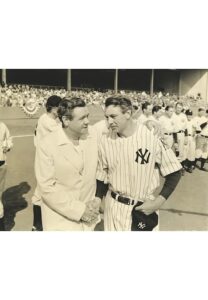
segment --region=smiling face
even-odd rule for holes
[[[176,114],[180,114],[182,112],[183,106],[182,105],[178,103],[176,106],[175,110]]]
[[[171,106],[167,111],[166,109],[166,114],[170,119],[172,117],[174,110]]]
[[[75,136],[79,138],[82,135],[88,133],[89,117],[89,112],[87,107],[77,107],[73,109],[72,118],[72,120],[70,120],[68,116],[63,116],[62,118],[64,125],[65,128],[69,128],[69,129],[73,134]]]
[[[131,116],[131,111],[129,110],[124,113],[122,111],[120,107],[120,106],[109,105],[105,110],[105,116],[108,123],[109,128],[112,130],[118,132],[116,133],[121,133],[126,127],[127,123]]]

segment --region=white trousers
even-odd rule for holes
[[[4,165],[0,167],[0,217],[1,219],[4,215],[4,210],[2,200],[2,195],[4,191],[5,185],[6,176],[7,168],[7,167],[4,163]]]
[[[107,231],[131,231],[132,220],[131,213],[133,209],[134,205],[128,205],[121,203],[117,201],[113,198],[111,197],[111,193],[109,190],[108,192],[105,199],[104,220],[104,230]],[[154,228],[154,232],[159,230],[159,224],[158,226]]]

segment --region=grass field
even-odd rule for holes
[[[34,118],[27,118],[17,107],[16,110],[11,110],[7,113],[0,111],[1,117],[10,130],[12,136],[14,136],[14,148],[8,155],[8,167],[6,184],[6,188],[3,197],[5,208],[6,229],[17,231],[30,231],[32,227],[32,209],[31,200],[36,184],[34,173],[34,161],[35,149],[33,143],[33,134],[37,119],[44,110],[39,111],[39,115]],[[160,230],[208,230],[208,191],[207,184],[208,174],[197,169],[193,174],[187,173],[181,180],[174,194],[168,200],[160,211]],[[103,113],[100,107],[95,105],[89,107],[91,117],[90,121],[92,124],[103,118]],[[102,230],[102,226],[98,226],[98,230]]]

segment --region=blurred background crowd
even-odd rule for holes
[[[56,95],[62,97],[67,97],[74,96],[83,98],[88,104],[93,104],[102,105],[105,101],[105,99],[114,94],[114,90],[103,90],[101,91],[93,89],[87,88],[82,88],[69,91],[63,88],[51,87],[40,87],[28,85],[12,84],[14,85],[0,85],[0,107],[20,107],[25,105],[27,101],[31,101],[36,102],[39,106],[44,106],[48,98],[52,95]],[[186,95],[188,96],[180,96],[180,97],[175,94],[161,92],[153,93],[150,97],[150,93],[146,91],[141,91],[121,90],[117,93],[127,96],[131,99],[134,105],[139,108],[144,101],[148,101],[154,105],[159,105],[165,107],[168,105],[174,105],[179,100],[183,103],[183,107],[187,109],[193,107],[205,106],[205,102],[199,93],[197,96]]]

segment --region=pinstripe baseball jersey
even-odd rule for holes
[[[156,171],[155,173],[155,167],[158,163],[162,175],[165,176],[181,169],[181,164],[179,163],[172,150],[165,147],[157,136],[156,136],[143,125],[137,124],[137,128],[134,134],[128,137],[119,137],[116,132],[109,131],[109,133],[102,136],[99,146],[99,157],[97,175],[97,179],[109,183],[110,189],[121,194],[134,199],[144,201],[153,193],[158,184],[158,176]]]

